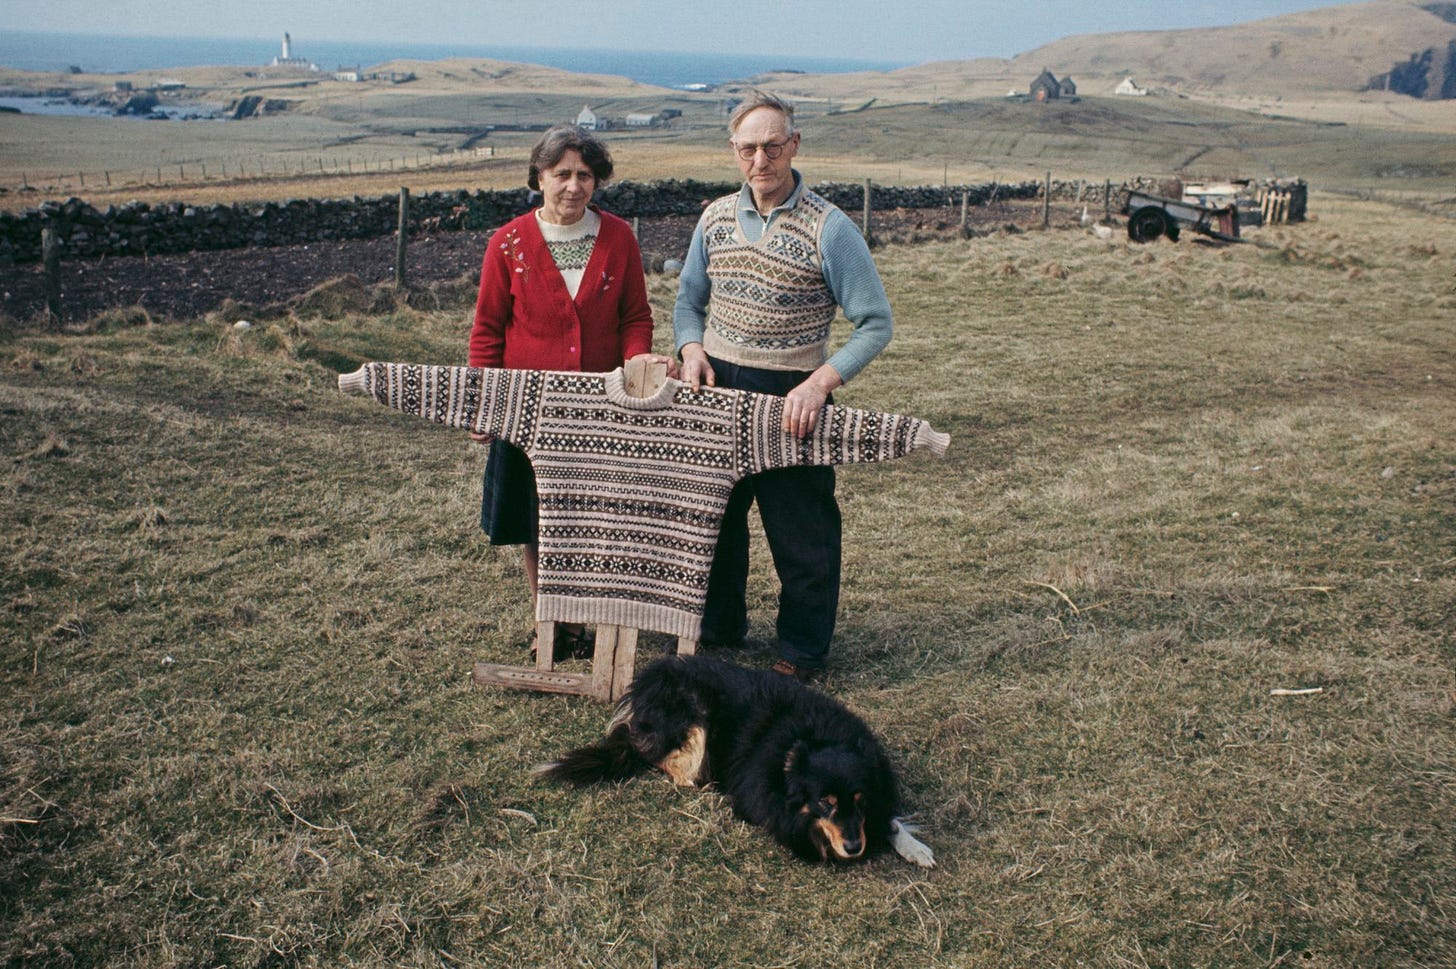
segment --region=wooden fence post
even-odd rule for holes
[[[53,227],[47,225],[42,228],[42,254],[46,308],[48,322],[52,325],[58,325],[60,321],[60,242],[58,234]]]
[[[1111,216],[1111,184],[1110,179],[1106,179],[1104,189],[1104,224],[1110,224]]]
[[[397,290],[404,290],[407,284],[405,263],[406,263],[408,216],[409,202],[409,191],[407,187],[402,187],[400,191],[399,202],[395,276],[395,285]]]
[[[1050,222],[1051,194],[1052,190],[1052,180],[1051,173],[1049,170],[1046,175],[1043,211],[1043,228],[1049,228]]]
[[[961,197],[960,229],[963,235],[968,227],[968,207],[969,189],[962,189]]]
[[[864,182],[863,199],[863,223],[862,230],[863,236],[867,243],[872,242],[871,221],[871,179],[866,178]]]

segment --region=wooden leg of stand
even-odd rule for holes
[[[616,654],[618,649],[618,633],[621,627],[601,625],[596,627],[591,682],[591,695],[605,701],[611,700],[615,673]]]
[[[614,664],[615,671],[609,700],[615,702],[625,695],[633,679],[638,636],[638,629],[617,626],[618,643]]]
[[[554,667],[554,647],[556,624],[551,621],[541,621],[536,623],[536,670],[543,672],[551,672]]]

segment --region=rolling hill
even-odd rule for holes
[[[1062,39],[1012,58],[933,62],[891,72],[836,75],[771,75],[754,81],[809,97],[848,102],[863,99],[928,101],[1001,95],[1011,90],[1023,91],[1043,68],[1075,79],[1080,94],[1107,95],[1125,77],[1132,76],[1145,87],[1164,88],[1180,94],[1218,98],[1286,96],[1346,98],[1366,88],[1370,79],[1430,48],[1443,60],[1450,44],[1456,43],[1456,5],[1402,0],[1338,5],[1225,27],[1081,35]]]

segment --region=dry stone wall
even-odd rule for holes
[[[398,195],[373,198],[306,199],[239,205],[151,204],[140,202],[97,208],[79,198],[41,204],[38,208],[17,213],[0,213],[0,264],[31,263],[42,259],[42,229],[53,229],[66,259],[208,251],[378,237],[393,234],[398,227]],[[409,197],[410,231],[493,228],[530,208],[531,194],[522,189],[507,191],[465,191],[425,193]],[[697,214],[707,201],[738,189],[738,184],[680,180],[609,183],[599,194],[599,202],[608,210],[627,219]],[[910,188],[872,185],[871,209],[958,207],[964,192],[972,206],[999,200],[1040,198],[1045,184],[1032,182]],[[813,188],[856,218],[863,208],[863,183],[824,183]],[[1103,185],[1084,182],[1052,182],[1052,196],[1100,204]]]

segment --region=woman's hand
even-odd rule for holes
[[[475,442],[484,446],[490,445],[494,439],[494,435],[487,433],[471,431],[467,435]]]

